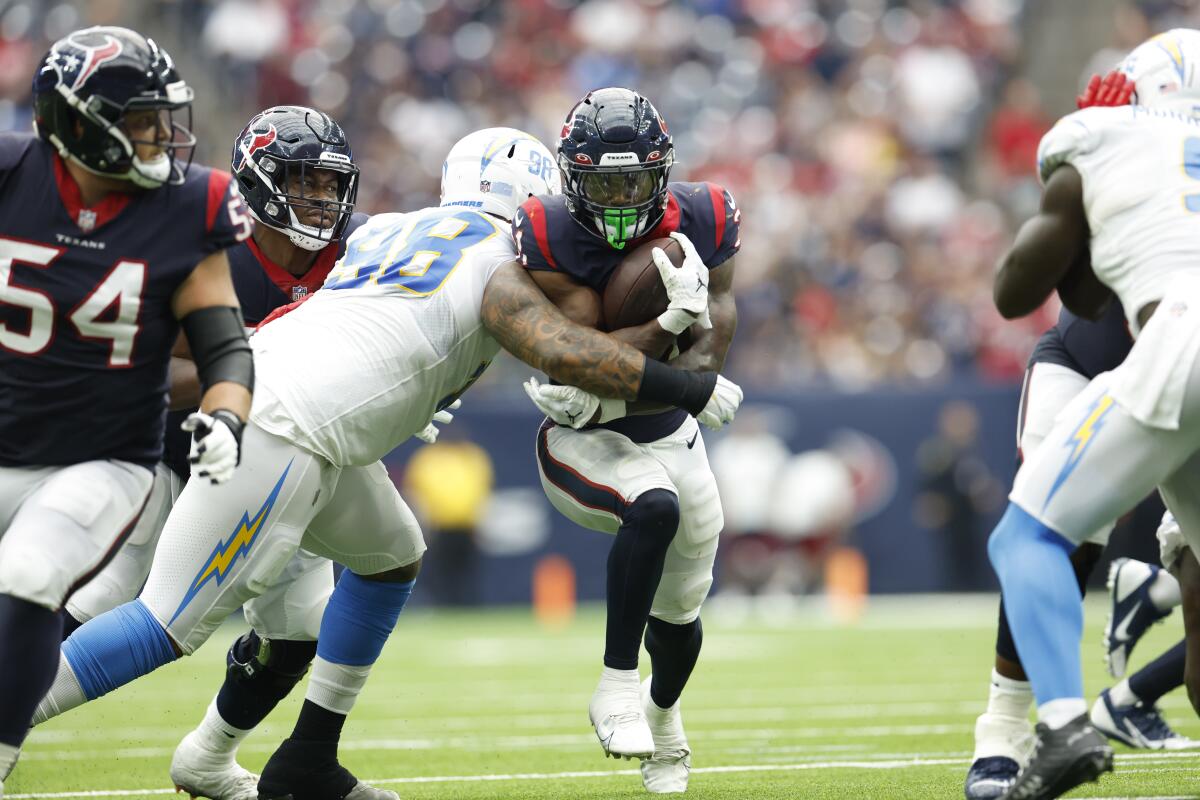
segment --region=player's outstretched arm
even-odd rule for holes
[[[505,349],[560,382],[606,398],[654,401],[681,408],[718,426],[731,421],[741,401],[741,390],[727,381],[719,381],[716,372],[693,373],[672,368],[647,358],[633,348],[605,334],[571,322],[550,302],[518,262],[510,262],[501,266],[493,275],[484,291],[482,317],[484,325]]]
[[[526,363],[544,372],[562,383],[577,386],[600,396],[630,400],[637,398],[647,358],[635,349],[603,333],[572,322],[552,303],[517,262],[508,262],[496,271],[485,288],[482,311],[484,325],[501,346]]]
[[[1077,260],[1087,254],[1090,236],[1083,200],[1082,177],[1074,167],[1064,164],[1056,169],[1046,180],[1039,213],[1021,227],[1011,248],[1002,260],[994,282],[994,301],[1001,315],[1009,319],[1024,316],[1039,308]]]

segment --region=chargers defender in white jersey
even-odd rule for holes
[[[599,332],[572,324],[547,301],[514,260],[515,244],[504,224],[525,196],[558,190],[557,174],[547,150],[531,136],[507,129],[493,129],[465,139],[448,157],[442,206],[405,214],[380,214],[356,231],[321,292],[252,336],[260,387],[246,432],[248,446],[236,480],[220,488],[190,481],[171,512],[142,597],[90,621],[67,640],[54,688],[39,711],[40,720],[95,698],[200,646],[230,612],[289,578],[285,567],[299,547],[347,566],[323,614],[312,678],[296,730],[271,757],[257,786],[259,800],[382,800],[396,795],[361,784],[337,762],[336,747],[342,724],[412,589],[424,546],[419,527],[377,459],[417,432],[477,379],[501,345],[558,379],[603,395],[679,404],[701,417],[731,420],[741,392],[713,374],[688,373],[648,363],[639,352]],[[460,161],[470,165],[471,185],[463,189]]]
[[[1135,82],[1135,107],[1086,109],[1066,117],[1047,134],[1039,148],[1039,168],[1044,187],[1041,212],[1022,227],[996,278],[996,305],[1008,318],[1030,312],[1069,274],[1078,280],[1077,263],[1090,255],[1093,273],[1122,303],[1136,340],[1128,357],[1116,370],[1099,375],[1062,411],[1042,446],[1024,463],[1015,480],[1008,509],[989,541],[989,553],[1001,581],[1009,624],[1039,705],[1038,749],[1005,798],[1053,798],[1112,768],[1112,751],[1088,721],[1079,660],[1082,613],[1068,555],[1095,530],[1122,514],[1157,485],[1186,537],[1200,532],[1200,229],[1200,32],[1178,29],[1150,40],[1128,56],[1123,68]]]

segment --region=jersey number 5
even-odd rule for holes
[[[109,342],[108,367],[127,367],[131,365],[135,339],[139,328],[137,322],[146,275],[146,266],[144,262],[122,260],[117,263],[104,278],[67,316],[81,339]],[[55,335],[55,309],[52,297],[44,291],[12,283],[11,274],[14,261],[37,268],[47,268],[64,251],[60,248],[0,237],[0,304],[26,309],[31,317],[26,331],[0,320],[0,347],[24,355],[38,355],[47,349]]]

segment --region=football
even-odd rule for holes
[[[612,273],[604,290],[602,298],[602,310],[605,329],[610,331],[637,326],[652,320],[667,309],[668,297],[660,275],[653,261],[651,253],[655,246],[661,248],[677,268],[683,263],[684,253],[678,242],[671,238],[660,238],[645,243],[628,254]]]
[[[1102,317],[1114,298],[1112,291],[1097,278],[1091,266],[1089,251],[1085,249],[1071,266],[1057,285],[1057,292],[1064,306],[1070,311],[1080,317],[1096,322]]]

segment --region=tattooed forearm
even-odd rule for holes
[[[551,303],[519,264],[511,262],[500,267],[485,288],[482,307],[483,324],[501,346],[526,363],[544,372],[557,381],[578,387],[603,397],[631,400],[636,398],[642,377],[645,357],[635,349],[607,335],[571,322]]]

